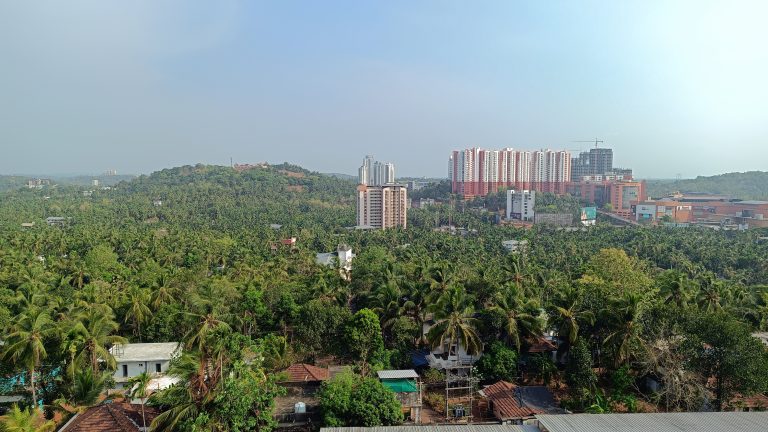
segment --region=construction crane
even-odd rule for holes
[[[595,148],[598,148],[598,144],[602,144],[605,142],[602,140],[598,140],[600,139],[596,138],[593,140],[582,140],[572,141],[570,142],[581,143],[593,143],[595,144]]]

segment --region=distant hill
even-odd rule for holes
[[[324,175],[344,180],[356,180],[357,176],[340,173],[321,173]]]
[[[161,221],[169,221],[189,227],[219,228],[225,230],[235,227],[263,228],[272,223],[299,226],[321,225],[327,227],[354,225],[354,183],[315,172],[290,164],[266,165],[240,171],[228,167],[199,164],[166,169],[123,182],[107,195],[117,202],[132,202],[130,213],[141,215],[140,220],[156,217]],[[158,207],[151,206],[155,199],[162,200],[162,205]]]
[[[27,185],[28,178],[21,176],[12,176],[0,175],[0,192],[8,190],[17,189]]]
[[[120,175],[108,176],[102,175],[94,176],[80,175],[78,176],[67,176],[59,177],[55,176],[51,178],[57,183],[62,185],[85,186],[91,186],[94,179],[99,180],[99,186],[113,186],[122,181],[128,181],[137,177],[134,175]]]
[[[647,180],[647,194],[652,197],[662,197],[674,192],[697,192],[729,195],[735,198],[758,200],[768,200],[768,172],[760,171],[752,171],[741,173],[730,173],[708,177],[700,176],[694,179],[670,180]]]
[[[91,186],[94,179],[99,181],[99,186],[113,186],[120,182],[130,180],[137,177],[133,175],[124,175],[106,176],[102,175],[94,176],[84,175],[62,176],[36,175],[16,175],[12,176],[6,175],[0,175],[0,192],[18,189],[27,186],[28,180],[36,178],[43,178],[50,179],[52,185],[81,186]]]

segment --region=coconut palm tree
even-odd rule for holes
[[[127,294],[128,298],[128,308],[125,314],[124,320],[127,324],[130,320],[133,324],[135,333],[138,337],[140,342],[142,341],[141,328],[142,323],[146,321],[150,317],[152,313],[148,306],[152,297],[147,290],[136,286],[134,286],[129,289]]]
[[[569,287],[562,292],[559,299],[555,302],[553,313],[553,321],[555,322],[558,334],[565,346],[563,352],[566,352],[578,339],[579,331],[582,323],[593,325],[596,317],[592,311],[582,309],[580,294],[579,290],[575,287]]]
[[[176,298],[179,293],[179,291],[174,282],[169,275],[162,273],[153,284],[151,298],[151,305],[156,309],[164,304],[171,303]]]
[[[29,408],[22,411],[17,405],[14,405],[9,413],[4,416],[0,417],[0,430],[4,432],[51,432],[55,431],[56,427],[55,423],[51,420],[47,421],[42,417],[38,411]]]
[[[542,326],[540,321],[536,315],[539,308],[537,300],[524,297],[518,289],[517,285],[513,283],[508,283],[498,294],[494,300],[494,304],[490,309],[499,311],[503,314],[504,318],[503,328],[507,342],[514,346],[519,351],[521,347],[521,339],[527,337],[538,338],[542,333]]]
[[[686,308],[693,294],[693,282],[682,272],[675,270],[671,270],[662,275],[660,287],[660,295],[665,304],[673,303],[680,309]]]
[[[450,264],[443,262],[444,263],[434,264],[428,269],[430,292],[427,298],[431,301],[435,301],[454,284],[455,279],[454,268]]]
[[[701,286],[700,290],[696,298],[696,301],[701,311],[709,313],[722,310],[726,303],[728,296],[727,287],[720,281],[715,280]]]
[[[94,373],[92,369],[88,368],[83,368],[75,373],[75,376],[71,398],[68,402],[76,406],[90,406],[97,402],[100,394],[104,389],[110,376],[109,372],[104,372]]]
[[[142,420],[144,431],[147,427],[145,413],[145,404],[148,396],[149,384],[152,378],[148,373],[142,371],[142,373],[128,380],[131,388],[130,393],[130,397],[135,399],[136,398],[140,399],[141,403]]]
[[[628,292],[623,297],[613,300],[609,306],[602,312],[605,319],[609,324],[609,335],[604,339],[603,344],[609,348],[613,354],[614,358],[614,366],[618,367],[630,360],[633,354],[633,350],[643,343],[641,336],[642,323],[640,322],[645,305],[640,294]]]
[[[213,389],[215,385],[212,375],[208,374],[207,362],[203,359],[199,353],[185,353],[172,364],[168,371],[169,376],[181,378],[181,384],[171,386],[153,396],[153,401],[156,397],[161,401],[172,401],[172,406],[154,419],[149,427],[154,431],[176,431],[176,426],[185,420],[196,418],[202,406],[213,399]]]
[[[468,354],[473,354],[482,351],[482,344],[477,329],[479,322],[474,316],[474,310],[468,301],[466,293],[463,288],[456,286],[447,290],[433,306],[434,318],[436,322],[428,332],[427,338],[432,347],[445,346],[446,341],[449,347],[457,343],[464,347]]]
[[[47,310],[36,306],[29,306],[17,316],[11,332],[7,337],[4,357],[16,364],[24,366],[28,371],[33,403],[37,407],[37,397],[35,377],[35,372],[40,366],[42,360],[47,357],[45,345],[45,340],[55,332],[56,328]]]
[[[128,340],[114,334],[119,329],[119,324],[114,320],[115,316],[111,309],[104,305],[96,304],[90,304],[73,310],[65,325],[68,329],[65,334],[73,336],[72,340],[77,341],[75,362],[80,365],[88,365],[96,375],[100,369],[99,361],[103,361],[107,369],[114,369],[116,365],[114,358],[109,351],[108,347],[117,344],[125,344]]]
[[[381,325],[383,329],[389,328],[404,312],[402,308],[403,296],[397,281],[394,277],[390,277],[373,292],[369,301],[373,307],[372,310],[380,316],[381,321]]]

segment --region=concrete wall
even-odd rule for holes
[[[127,380],[143,373],[153,374],[156,373],[156,364],[161,364],[161,373],[166,373],[170,364],[169,360],[164,361],[134,362],[118,362],[117,367],[113,376],[116,382],[121,383],[127,382]],[[123,366],[127,366],[127,377],[125,377],[123,373],[124,369]]]

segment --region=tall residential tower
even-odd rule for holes
[[[373,156],[369,155],[364,158],[363,164],[358,170],[358,183],[370,186],[376,186],[390,184],[395,182],[395,169],[394,164],[387,162],[381,162],[374,160]]]
[[[407,223],[407,188],[402,185],[391,184],[379,186],[368,186],[364,184],[360,184],[357,188],[357,226],[360,227],[384,229],[395,227],[401,227],[405,228]]]
[[[451,180],[453,193],[468,197],[497,192],[503,188],[527,189],[541,192],[564,193],[567,185],[571,178],[571,154],[566,151],[540,150],[535,151],[515,150],[509,148],[501,150],[488,150],[476,148],[453,151],[449,161],[449,176]]]

